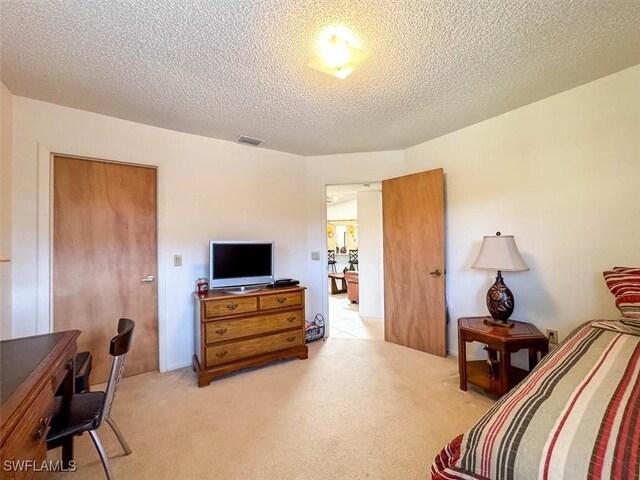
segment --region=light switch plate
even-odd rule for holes
[[[316,251],[312,252],[311,253],[311,259],[314,261],[320,261],[320,252]]]
[[[182,266],[182,255],[177,254],[173,256],[173,265],[177,267]]]

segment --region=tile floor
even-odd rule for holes
[[[359,305],[350,303],[346,294],[329,295],[329,310],[330,336],[334,338],[365,339],[384,339],[384,327],[383,320],[379,318],[360,318],[358,309]]]

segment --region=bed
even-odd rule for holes
[[[640,328],[635,320],[635,325],[616,321],[592,321],[581,325],[539,363],[523,382],[497,402],[470,430],[451,441],[435,459],[432,465],[432,479],[599,479],[640,479]]]

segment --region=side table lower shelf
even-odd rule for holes
[[[501,394],[501,385],[499,371],[493,379],[489,375],[489,369],[487,361],[483,360],[476,361],[466,361],[467,379],[467,383],[478,387],[486,392],[499,397]],[[509,372],[508,376],[509,384],[509,389],[511,389],[526,377],[529,372],[523,369],[513,366],[509,366]]]

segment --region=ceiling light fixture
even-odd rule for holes
[[[338,26],[331,26],[324,29],[319,35],[316,47],[317,51],[317,55],[308,64],[308,66],[341,79],[345,79],[369,54],[363,50],[361,45],[353,33],[344,27]]]

